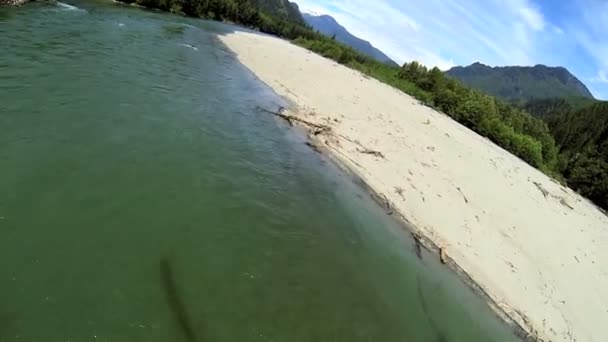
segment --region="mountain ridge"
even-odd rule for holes
[[[305,22],[315,30],[329,37],[335,37],[335,40],[347,45],[364,54],[386,64],[393,66],[397,66],[399,65],[384,53],[375,47],[369,42],[357,37],[351,33],[339,23],[336,19],[329,15],[327,15],[302,11],[302,16]]]
[[[457,79],[466,85],[511,102],[529,101],[533,99],[578,97],[594,99],[594,97],[585,84],[565,68],[560,66],[552,67],[540,64],[532,66],[500,66],[492,67],[478,62],[465,67],[459,66],[446,71],[447,75]]]

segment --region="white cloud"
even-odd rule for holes
[[[543,30],[547,24],[541,13],[527,0],[427,0],[423,1],[413,0],[295,0],[303,8],[331,15],[353,34],[369,41],[399,63],[416,60],[428,66],[437,66],[445,70],[457,64],[466,64],[479,61],[489,64],[530,64],[533,60],[529,52],[534,40],[534,34]]]
[[[535,31],[540,31],[544,30],[546,24],[543,15],[536,9],[532,7],[524,6],[519,10],[523,18],[527,25]]]
[[[553,31],[557,34],[559,35],[563,35],[565,33],[563,29],[557,26],[552,26]]]
[[[593,83],[593,93],[601,98],[608,99],[608,37],[605,32],[608,32],[608,2],[591,0],[581,0],[582,2],[579,7],[578,20],[572,21],[567,29],[572,35],[578,46],[576,47],[580,52],[589,58],[579,60],[579,67],[587,71],[587,74],[593,76],[585,78],[589,81]]]
[[[324,7],[316,5],[316,4],[310,2],[302,1],[298,1],[299,8],[302,13],[308,13],[316,16],[330,14]]]
[[[596,83],[601,83],[608,84],[608,72],[604,70],[599,70],[596,76],[588,79],[589,82]]]

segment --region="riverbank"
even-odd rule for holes
[[[319,149],[326,150],[355,173],[400,214],[420,239],[438,247],[446,261],[469,276],[481,292],[486,293],[496,309],[521,326],[530,337],[546,341],[599,341],[608,334],[608,328],[603,322],[608,321],[608,252],[604,247],[608,244],[608,218],[589,202],[502,149],[442,114],[420,104],[413,98],[393,88],[280,39],[251,33],[239,32],[219,37],[254,74],[293,105],[282,114],[296,118],[293,122],[303,124]]]
[[[30,1],[31,0],[0,0],[0,7],[1,5],[14,6],[19,6],[24,4]]]

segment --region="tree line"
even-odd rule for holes
[[[318,34],[306,26],[298,10],[291,3],[280,0],[117,0],[124,3],[133,3],[142,6],[204,19],[232,22],[267,33],[290,39],[294,39],[301,36],[312,38]]]
[[[525,107],[513,105],[465,86],[436,68],[429,69],[417,62],[406,63],[400,67],[394,67],[377,61],[351,48],[315,31],[304,23],[295,6],[284,0],[118,0],[200,18],[233,22],[259,31],[288,39],[301,46],[388,84],[413,96],[423,103],[439,110],[554,178],[563,181],[604,208],[608,210],[608,118],[608,106],[588,107],[582,112],[554,103],[531,102]],[[584,125],[587,115],[595,115],[597,123],[603,114],[604,125]]]
[[[529,101],[525,106],[526,110],[538,117],[542,117],[547,123],[551,132],[560,148],[560,160],[558,172],[562,174],[568,185],[603,208],[608,210],[608,102],[597,101],[593,102],[585,101],[581,103],[580,99],[560,99],[546,99]]]

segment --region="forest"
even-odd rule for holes
[[[582,104],[578,101],[573,102],[568,99],[555,98],[551,99],[536,100],[528,102],[525,107],[529,112],[536,116],[541,117],[546,121],[551,132],[560,148],[560,160],[558,172],[562,174],[568,185],[603,208],[608,210],[608,102],[597,101],[593,103]]]
[[[600,102],[585,106],[572,105],[567,100],[532,100],[525,105],[509,103],[466,86],[435,68],[430,69],[414,61],[395,67],[376,61],[326,36],[314,31],[305,24],[296,5],[286,0],[118,0],[127,3],[136,3],[143,6],[200,18],[233,22],[266,33],[281,37],[310,50],[386,83],[415,97],[423,103],[439,110],[559,181],[565,183],[603,208],[608,210],[608,104]]]

